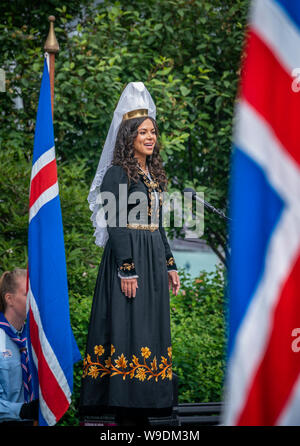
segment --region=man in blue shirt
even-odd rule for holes
[[[22,351],[26,350],[24,342],[24,336],[23,331],[26,315],[26,270],[16,269],[13,271],[4,273],[0,279],[0,425],[15,422],[21,422],[25,420],[33,420],[38,418],[38,399],[26,403],[24,394],[24,373],[21,359]],[[27,387],[26,380],[25,385]]]

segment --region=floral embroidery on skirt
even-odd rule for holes
[[[95,359],[93,361],[90,354],[87,355],[83,363],[83,379],[88,375],[95,379],[99,377],[101,378],[107,375],[112,377],[116,375],[121,375],[124,381],[127,376],[143,381],[147,378],[149,380],[155,378],[156,383],[160,377],[162,379],[168,378],[170,381],[172,378],[172,347],[168,347],[167,357],[162,356],[159,365],[155,355],[151,363],[150,364],[145,361],[153,354],[148,347],[141,347],[141,355],[144,361],[140,361],[137,356],[133,355],[130,363],[122,353],[117,359],[111,359],[115,352],[115,348],[112,344],[111,347],[110,356],[104,360],[100,358],[105,352],[103,345],[96,345],[94,348]]]

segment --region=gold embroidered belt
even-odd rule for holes
[[[157,224],[136,224],[132,223],[134,224],[127,224],[127,228],[131,229],[135,229],[150,230],[152,232],[158,229],[159,227],[159,225]]]

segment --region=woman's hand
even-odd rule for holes
[[[169,290],[170,290],[172,286],[173,289],[172,290],[173,294],[177,295],[180,287],[180,281],[179,276],[177,271],[168,271],[169,286]]]
[[[136,288],[138,288],[137,279],[135,278],[129,279],[125,278],[127,279],[122,278],[121,281],[121,288],[123,293],[125,293],[126,297],[130,298],[134,297],[132,298],[136,297]]]

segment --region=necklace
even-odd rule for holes
[[[148,175],[149,174],[149,170],[148,168],[146,173],[143,169],[142,169],[140,165],[139,166],[139,167],[145,175]]]
[[[158,194],[159,206],[156,207],[156,218],[160,217],[159,216],[159,208],[162,206],[163,202],[163,193],[159,183],[154,179],[150,179],[146,173],[141,167],[138,163],[138,166],[142,173],[141,174],[143,178],[144,184],[146,185],[148,193],[148,199],[150,204],[148,207],[148,215],[151,216],[152,214],[152,205],[153,199],[156,203],[157,197],[157,192]],[[152,192],[154,192],[155,197],[154,197]],[[148,168],[148,172],[149,174],[149,170]]]

